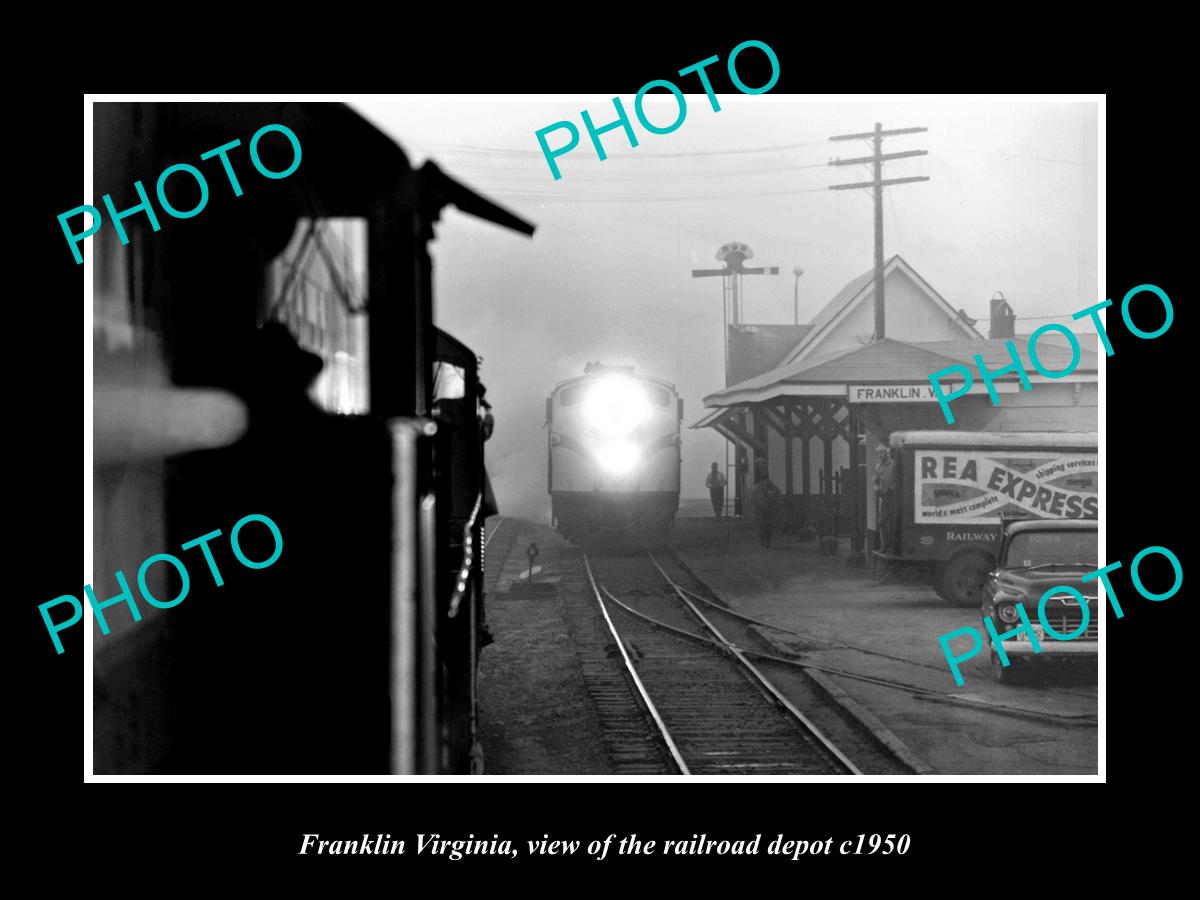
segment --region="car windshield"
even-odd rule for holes
[[[1094,568],[1098,553],[1098,534],[1095,530],[1079,531],[1028,531],[1019,533],[1011,538],[1006,556],[1006,566],[1011,567],[1031,568],[1038,566],[1063,566],[1080,565]]]

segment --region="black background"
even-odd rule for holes
[[[84,105],[81,93],[44,94],[22,108],[37,137],[14,180],[28,195],[10,220],[9,269],[26,275],[9,302],[12,344],[20,348],[13,376],[7,445],[14,460],[11,496],[29,495],[11,508],[9,566],[20,582],[8,598],[10,621],[20,621],[27,654],[9,685],[20,709],[9,743],[28,757],[9,773],[33,794],[20,830],[37,845],[152,863],[178,862],[191,880],[258,862],[265,872],[388,880],[400,891],[414,867],[461,882],[516,871],[527,884],[562,885],[558,872],[622,873],[631,858],[518,859],[403,857],[297,857],[302,833],[349,839],[381,832],[413,841],[416,833],[523,839],[549,836],[582,840],[636,832],[644,838],[747,837],[852,837],[864,832],[912,834],[912,848],[906,858],[814,857],[795,863],[777,858],[656,857],[641,863],[667,877],[721,870],[790,879],[797,887],[820,871],[881,883],[920,870],[944,880],[928,886],[965,893],[1048,843],[1071,848],[1065,857],[1086,868],[1104,836],[1120,841],[1121,853],[1163,852],[1172,832],[1158,820],[1190,762],[1179,729],[1188,727],[1186,592],[1158,604],[1136,597],[1128,580],[1127,564],[1140,549],[1155,544],[1171,548],[1190,572],[1181,522],[1196,475],[1192,459],[1189,303],[1194,275],[1183,271],[1184,249],[1197,230],[1185,217],[1192,191],[1182,177],[1155,181],[1163,169],[1163,129],[1183,112],[1167,72],[1099,59],[1097,48],[1042,32],[992,46],[930,34],[888,35],[719,23],[699,34],[629,27],[617,37],[571,28],[552,37],[422,40],[413,32],[393,36],[395,47],[365,53],[351,47],[337,63],[318,66],[297,58],[226,77],[164,62],[153,90],[223,90],[547,93],[597,92],[628,97],[642,85],[754,37],[772,45],[783,71],[772,93],[1107,91],[1107,290],[1113,357],[1107,360],[1107,559],[1126,563],[1113,579],[1127,616],[1107,619],[1107,751],[1102,769],[1116,794],[1015,776],[1003,783],[966,783],[899,790],[893,785],[639,784],[82,785],[82,627],[64,634],[67,654],[55,656],[35,607],[49,597],[79,591],[82,571],[80,535],[82,359],[82,266],[75,266],[54,216],[82,202],[80,161]],[[1151,342],[1128,335],[1117,311],[1126,289],[1147,282],[1160,286],[1175,302],[1170,332]],[[144,89],[150,82],[132,71],[118,85],[98,77],[96,90]],[[749,53],[738,61],[747,84],[762,84]],[[731,93],[720,66],[712,68],[717,93]],[[254,46],[238,44],[227,53],[252,58]],[[1151,301],[1147,307],[1143,327],[1154,328]]]

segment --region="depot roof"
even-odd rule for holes
[[[783,358],[783,364],[792,363],[806,358],[815,353],[831,328],[860,304],[871,302],[874,295],[874,266],[850,281],[819,311],[798,342]],[[933,306],[941,309],[956,328],[961,330],[966,339],[982,339],[982,335],[965,319],[905,260],[900,255],[892,255],[884,265],[883,275],[885,280],[894,273],[903,273],[925,296]]]
[[[929,385],[929,375],[955,365],[967,366],[979,382],[977,355],[991,372],[1011,363],[1006,339],[968,339],[925,342],[908,342],[886,339],[860,347],[801,359],[704,397],[705,407],[720,407],[767,401],[783,396],[845,396],[847,386],[854,384],[891,385]],[[1036,354],[1043,367],[1051,371],[1062,371],[1070,365],[1073,355],[1071,347],[1039,341]],[[1079,363],[1072,373],[1058,381],[1096,381],[1098,353],[1081,348]],[[1032,380],[1041,380],[1028,356],[1028,339],[1018,335],[1012,341],[1025,368]],[[1018,376],[1014,373],[1000,376],[996,381],[1015,381]]]

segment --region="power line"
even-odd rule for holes
[[[1016,319],[1034,320],[1065,319],[1070,321],[1074,313],[1064,313],[1060,314],[1047,316],[1015,316]]]
[[[584,202],[679,202],[729,200],[770,197],[804,193],[824,193],[827,187],[814,187],[797,189],[761,192],[754,192],[720,195],[702,195],[667,197],[626,196],[608,197],[583,197],[557,196],[549,194],[536,194],[498,190],[488,191],[491,196],[513,199],[523,199],[565,203]]]
[[[631,154],[615,156],[610,156],[609,159],[660,159],[690,157],[750,154],[779,152],[823,144],[823,140],[813,140],[799,143],[766,147],[703,151],[689,151],[673,153],[639,153],[636,157]],[[493,154],[524,156],[539,158],[543,157],[543,152],[516,148],[502,148],[461,145],[429,145],[436,153]]]
[[[1075,166],[1083,166],[1084,162],[1080,161],[1049,158],[1018,154],[1004,151],[999,151],[950,145],[928,144],[927,146],[935,147],[939,149],[948,149],[963,152],[970,152],[1009,158],[1020,159]],[[899,140],[898,143],[911,145],[915,142]]]
[[[777,174],[807,169],[824,168],[827,162],[791,166],[773,167],[736,171],[718,172],[656,173],[648,170],[635,174],[600,175],[589,177],[573,174],[570,179],[574,182],[607,183],[612,181],[681,180],[689,180],[748,176],[764,174]],[[546,175],[509,174],[508,170],[490,167],[473,172],[464,171],[464,177],[480,178],[492,175],[517,181],[533,181],[543,184],[551,183]],[[451,164],[455,170],[459,170],[459,164]]]
[[[1075,312],[1064,312],[1066,313],[1038,316],[1017,315],[1013,318],[1020,320],[1049,320],[1053,319],[1070,321]],[[990,313],[981,316],[971,313],[966,314],[972,318],[981,321],[990,319]]]

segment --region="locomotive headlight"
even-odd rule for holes
[[[641,450],[629,440],[616,439],[599,444],[594,451],[597,464],[608,473],[616,475],[626,474],[636,467],[641,457]]]
[[[652,416],[651,404],[644,390],[633,378],[617,375],[606,375],[595,382],[589,389],[583,404],[583,419],[587,427],[598,434],[615,437],[625,437]]]

